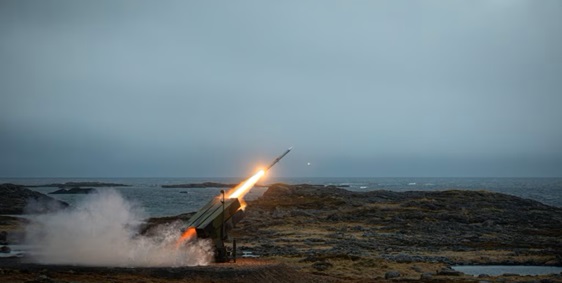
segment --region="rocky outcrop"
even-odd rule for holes
[[[256,254],[271,256],[305,256],[313,254],[336,257],[374,258],[401,264],[428,262],[443,264],[543,264],[552,261],[559,262],[562,249],[562,208],[549,206],[538,202],[509,195],[484,191],[420,191],[398,192],[388,191],[354,192],[331,186],[323,188],[307,185],[274,184],[257,200],[248,202],[245,219],[239,223],[234,233],[239,243],[252,243],[246,248]]]
[[[96,192],[97,190],[93,188],[85,188],[73,187],[75,188],[67,189],[60,189],[56,191],[48,193],[51,194],[87,194]]]
[[[130,185],[115,183],[93,182],[67,182],[65,183],[56,183],[37,185],[26,185],[26,187],[52,187],[61,188],[90,187],[123,187],[128,186]]]
[[[507,247],[530,248],[549,248],[562,250],[562,242],[556,240],[556,235],[561,235],[562,219],[562,209],[548,206],[536,201],[523,199],[513,196],[496,193],[477,191],[409,192],[399,193],[377,191],[364,194],[360,199],[365,205],[358,203],[358,195],[353,194],[341,200],[345,204],[338,209],[325,217],[327,221],[335,223],[347,222],[364,224],[362,236],[366,238],[381,238],[375,234],[391,233],[392,237],[386,237],[383,242],[396,246],[449,247],[458,250],[467,250],[486,247],[497,248]],[[372,229],[372,225],[377,225],[378,229]]]
[[[236,186],[237,184],[218,183],[216,182],[204,182],[202,183],[193,183],[181,184],[163,185],[160,187],[165,188],[232,188]]]
[[[237,186],[238,184],[221,183],[215,182],[204,182],[202,183],[191,183],[181,184],[163,185],[160,187],[165,188],[233,188]],[[265,187],[265,185],[256,184],[254,187]]]
[[[41,213],[58,210],[62,208],[68,207],[68,204],[27,188],[23,186],[11,184],[0,184],[0,214],[12,214],[35,213]]]

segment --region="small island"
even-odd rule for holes
[[[69,206],[67,203],[53,198],[43,194],[29,189],[24,186],[6,183],[7,184],[0,184],[0,191],[2,192],[0,195],[0,214],[16,215],[23,214],[32,214],[50,212],[65,208]]]
[[[115,183],[93,182],[66,182],[64,183],[56,183],[37,185],[26,185],[26,187],[54,187],[63,189],[66,188],[71,188],[92,187],[126,187],[130,185]]]
[[[165,188],[232,188],[238,185],[238,184],[221,183],[215,182],[204,182],[202,183],[193,183],[181,184],[163,185],[160,187]],[[265,187],[265,186],[257,184],[256,183],[255,187]]]
[[[214,182],[204,182],[202,183],[193,183],[181,184],[163,185],[160,187],[165,188],[231,188],[236,186],[237,184],[220,183]]]
[[[85,188],[76,187],[69,189],[64,189],[64,188],[48,193],[51,194],[88,194],[97,192],[98,191],[94,188]]]

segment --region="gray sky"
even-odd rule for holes
[[[562,1],[507,0],[489,1],[80,1],[0,1],[0,177],[23,177],[248,176],[258,165],[267,163],[291,145],[296,148],[271,172],[275,176],[557,176],[562,178]]]

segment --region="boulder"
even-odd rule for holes
[[[334,266],[330,263],[325,261],[319,261],[312,264],[312,267],[319,271],[324,271]]]
[[[438,271],[437,275],[448,276],[461,276],[463,273],[459,271],[453,270],[453,269],[449,267],[444,267],[446,268],[443,268],[439,271]]]
[[[385,273],[385,279],[388,279],[397,278],[401,276],[400,272],[396,271],[390,271]]]

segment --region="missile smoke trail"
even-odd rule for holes
[[[278,157],[265,169],[263,169],[256,173],[256,174],[237,186],[226,193],[226,198],[243,198],[249,191],[269,169],[279,162],[281,159],[291,151],[293,147],[291,147]]]
[[[182,224],[178,222],[158,227],[151,237],[138,235],[139,227],[143,222],[145,215],[141,208],[123,198],[116,190],[100,190],[100,192],[85,196],[84,200],[72,209],[36,216],[26,228],[26,238],[25,243],[34,247],[34,251],[30,255],[32,261],[43,264],[64,264],[98,266],[145,267],[152,266],[183,266],[206,265],[211,262],[213,255],[212,244],[205,240],[197,239],[184,249],[176,249],[177,231],[182,228]]]

